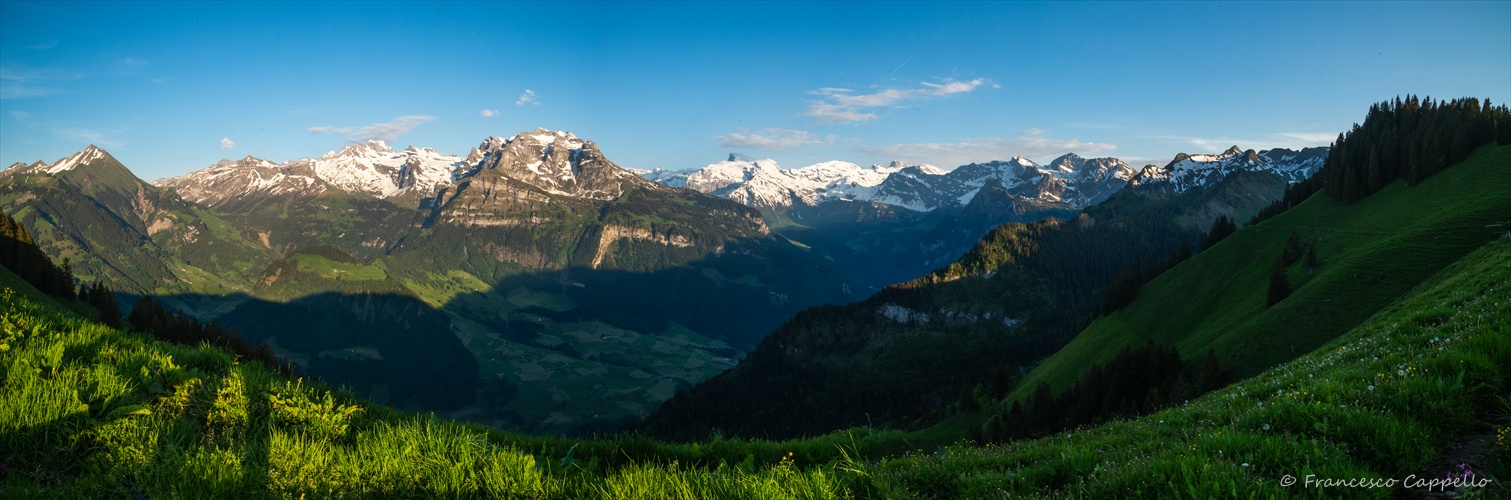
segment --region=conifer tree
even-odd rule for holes
[[[1276,265],[1272,267],[1266,298],[1266,306],[1273,306],[1288,297],[1292,292],[1291,286],[1286,275],[1286,268],[1277,261]]]

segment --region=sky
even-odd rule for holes
[[[253,156],[277,162],[322,155],[354,141],[381,139],[398,149],[410,145],[462,156],[490,135],[509,136],[537,128],[571,131],[596,143],[609,159],[627,168],[693,170],[736,153],[775,159],[788,169],[834,159],[868,165],[898,160],[944,167],[1023,156],[1043,163],[1070,151],[1087,157],[1116,156],[1135,166],[1167,162],[1176,154],[1326,145],[1364,116],[1370,104],[1408,94],[1445,98],[1470,96],[1511,103],[1511,1],[1448,2],[930,3],[600,3],[24,2],[0,0],[0,163],[54,161],[95,143],[146,180],[181,175],[224,159]]]

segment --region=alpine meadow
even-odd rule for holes
[[[978,498],[1511,498],[1511,108],[1511,2],[1194,3],[496,2],[113,3],[0,1],[0,310],[0,498],[974,499]]]

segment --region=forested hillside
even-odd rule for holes
[[[1359,198],[1349,190],[1368,187],[1347,179],[1365,179],[1381,168],[1381,163],[1357,161],[1367,151],[1417,147],[1412,136],[1431,146],[1440,143],[1421,130],[1446,130],[1454,137],[1469,135],[1479,142],[1500,136],[1511,124],[1505,107],[1482,106],[1474,99],[1418,105],[1411,99],[1375,106],[1366,121],[1340,141],[1319,176],[1293,188],[1286,198],[1308,194],[1308,199],[1239,232],[1161,275],[1137,291],[1127,308],[1095,321],[1071,343],[1036,367],[1002,400],[989,399],[981,435],[989,440],[1028,435],[1094,422],[1112,415],[1131,415],[1181,401],[1210,388],[1210,372],[1226,376],[1248,376],[1309,351],[1357,325],[1449,263],[1507,231],[1511,215],[1511,147],[1490,142],[1452,166],[1389,175],[1391,180]],[[1097,381],[1128,350],[1150,343],[1177,349],[1188,373],[1181,379],[1152,380],[1171,369],[1181,371],[1182,360],[1154,362],[1114,387]]]
[[[976,383],[1007,378],[1062,347],[1100,310],[1109,282],[1134,267],[1151,275],[1189,256],[1218,215],[1211,207],[1241,205],[1256,211],[1264,203],[1234,203],[1257,184],[1268,183],[1277,198],[1285,184],[1267,175],[1241,173],[1214,185],[1177,194],[1129,188],[1072,219],[1006,224],[996,228],[958,261],[929,275],[885,289],[862,302],[805,310],[771,334],[736,367],[671,399],[635,429],[665,438],[700,439],[716,431],[727,435],[788,437],[817,434],[856,425],[881,425],[908,428],[931,424],[950,415],[946,407],[968,397]]]

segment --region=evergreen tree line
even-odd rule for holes
[[[1414,185],[1464,159],[1477,148],[1488,143],[1511,145],[1511,113],[1506,106],[1492,106],[1488,99],[1467,98],[1442,101],[1408,96],[1372,105],[1363,124],[1356,124],[1333,143],[1323,167],[1313,178],[1290,187],[1282,198],[1256,215],[1250,224],[1265,220],[1294,206],[1319,191],[1325,191],[1328,197],[1347,203],[1358,201],[1398,179]]]
[[[286,375],[294,375],[292,366],[276,357],[266,343],[251,344],[244,340],[240,333],[220,325],[214,320],[203,324],[193,317],[181,312],[176,313],[168,311],[162,304],[150,296],[144,296],[134,305],[128,319],[132,328],[138,331],[151,333],[155,338],[181,345],[195,345],[206,343],[230,352],[245,360],[254,361]]]
[[[107,284],[99,280],[76,287],[69,260],[65,258],[62,267],[57,266],[43,253],[27,230],[8,214],[0,213],[0,263],[42,292],[59,299],[82,302],[99,311],[98,321],[114,329],[127,326],[114,293]],[[256,361],[285,374],[293,374],[290,367],[276,358],[266,344],[250,345],[238,333],[214,323],[201,324],[193,318],[180,313],[170,313],[151,297],[143,297],[133,309],[129,319],[130,326],[138,331],[152,334],[156,338],[179,344],[194,345],[205,342],[231,352],[245,359]]]
[[[1282,301],[1291,294],[1293,290],[1286,273],[1288,268],[1293,265],[1305,255],[1308,272],[1314,272],[1319,265],[1315,244],[1309,240],[1303,241],[1292,231],[1280,256],[1272,267],[1266,297],[1266,306],[1270,307]]]
[[[117,300],[114,294],[102,281],[97,280],[90,285],[80,287],[77,299],[95,308],[99,315],[99,321],[112,328],[118,328],[123,327],[121,311]]]
[[[0,264],[16,273],[20,278],[45,294],[62,299],[69,300],[75,299],[75,281],[69,260],[65,258],[61,267],[57,266],[42,252],[29,232],[8,214],[0,214]]]
[[[1143,285],[1193,255],[1189,242],[1182,242],[1181,247],[1162,260],[1152,254],[1141,264],[1136,263],[1120,274],[1114,277],[1107,285],[1102,304],[1098,310],[1098,315],[1105,316],[1130,305]],[[1198,252],[1209,248],[1237,231],[1237,225],[1231,217],[1224,215],[1217,218],[1207,233],[1202,237]]]
[[[1056,396],[1047,383],[1040,383],[1026,404],[1016,401],[1006,410],[991,416],[980,426],[970,430],[970,438],[978,442],[996,442],[1033,437],[1083,425],[1094,424],[1108,419],[1131,417],[1152,412],[1162,407],[1184,401],[1225,385],[1230,375],[1220,367],[1211,349],[1200,363],[1183,363],[1178,351],[1173,347],[1159,346],[1150,341],[1139,347],[1124,347],[1111,362],[1093,365],[1073,387]]]

